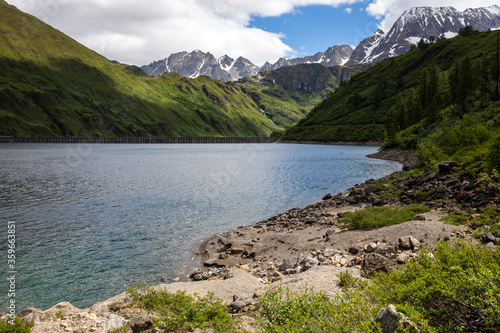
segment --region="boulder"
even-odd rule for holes
[[[74,306],[68,302],[62,302],[57,304],[51,308],[45,311],[44,312],[45,315],[50,316],[54,315],[57,313],[61,313],[66,316],[72,314],[76,314],[82,311]]]
[[[397,252],[395,247],[391,245],[387,244],[377,249],[376,252],[377,253],[385,257],[390,258],[391,258],[396,255]]]
[[[110,314],[104,328],[105,332],[118,329],[122,327],[125,321],[125,319],[115,314]]]
[[[387,308],[383,308],[378,314],[375,321],[379,323],[381,327],[383,333],[405,332],[414,333],[420,332],[415,323],[414,323],[406,316],[400,312],[397,311],[394,305],[390,304]]]
[[[333,198],[331,194],[329,193],[325,195],[322,199],[323,200],[328,200]]]
[[[372,242],[372,243],[367,244],[365,247],[366,251],[370,253],[375,251],[376,249],[377,251],[377,244]]]
[[[42,310],[32,307],[25,309],[18,313],[17,316],[20,317],[26,317],[28,315],[32,313],[36,313],[41,314],[44,312]]]
[[[371,273],[375,271],[379,271],[379,270],[387,272],[390,271],[390,268],[388,259],[381,255],[376,253],[371,253],[367,255],[366,256],[363,263],[362,268],[366,273]]]
[[[452,161],[447,161],[440,163],[438,167],[439,168],[439,172],[443,174],[448,174],[453,172],[453,171],[458,165],[456,162]]]
[[[153,322],[149,319],[142,317],[138,317],[129,321],[128,325],[131,329],[133,333],[139,333],[143,331],[147,330],[153,326]]]
[[[404,250],[409,250],[417,248],[420,246],[420,242],[414,237],[410,236],[403,236],[405,237],[400,237],[398,241],[399,243],[400,248]]]
[[[495,243],[496,241],[496,237],[491,233],[484,233],[482,236],[481,241],[485,244],[487,244],[491,242]]]

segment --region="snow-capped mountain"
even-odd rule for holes
[[[274,70],[283,67],[287,66],[291,66],[299,64],[318,63],[323,65],[327,67],[338,66],[342,66],[349,60],[353,50],[349,45],[339,45],[328,48],[325,52],[319,52],[312,56],[307,56],[302,58],[298,58],[288,59],[280,58],[276,63],[272,64],[266,62],[260,69],[260,71],[270,70]]]
[[[201,75],[206,75],[221,81],[233,81],[247,76],[256,75],[259,71],[274,70],[288,66],[314,63],[321,64],[328,67],[378,62],[386,58],[403,54],[410,50],[412,44],[417,44],[421,38],[428,39],[443,36],[450,38],[456,36],[461,28],[469,25],[477,30],[500,29],[500,6],[494,5],[489,7],[473,8],[461,12],[452,7],[416,7],[406,11],[398,19],[387,33],[379,30],[361,42],[354,50],[349,45],[339,45],[328,48],[325,52],[319,52],[312,56],[290,59],[281,58],[274,64],[267,62],[260,68],[241,56],[235,60],[226,55],[217,60],[212,54],[199,51],[174,53],[167,58],[141,67],[148,75],[160,75],[166,72],[177,72],[185,77],[195,78]]]
[[[421,37],[428,40],[432,37],[437,38],[443,35],[447,38],[455,37],[461,28],[470,25],[476,30],[485,31],[500,28],[500,6],[494,5],[489,7],[481,8],[468,9],[462,12],[452,7],[416,7],[406,11],[401,15],[391,28],[387,34],[379,30],[361,42],[356,48],[346,65],[351,65],[361,63],[377,62],[386,58],[403,54],[410,50],[411,44],[417,44]]]
[[[273,70],[284,67],[300,64],[317,63],[322,64],[328,67],[343,65],[348,61],[353,50],[350,46],[346,45],[329,47],[324,53],[318,52],[313,56],[309,56],[302,58],[287,59],[281,58],[274,64],[267,62],[260,68],[247,59],[240,57],[235,60],[230,57],[225,55],[218,59],[211,54],[197,50],[190,53],[186,52],[175,53],[166,58],[141,67],[148,75],[161,75],[166,72],[176,72],[186,77],[195,78],[201,75],[206,75],[212,78],[223,81],[234,81],[243,77],[255,75],[260,71],[269,70]]]
[[[206,75],[217,80],[224,81],[232,81],[244,77],[257,74],[260,67],[253,64],[248,60],[242,57],[235,60],[226,55],[217,60],[211,53],[207,53],[197,50],[192,52],[183,52],[175,53],[166,58],[141,67],[148,75],[161,75],[166,72],[176,72],[186,77],[195,78],[201,75]]]

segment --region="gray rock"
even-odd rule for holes
[[[397,252],[395,247],[391,245],[387,244],[377,249],[376,253],[388,258],[391,258],[396,255]]]
[[[414,237],[410,236],[407,236],[399,238],[399,245],[402,249],[406,250],[418,248],[420,246],[420,242]]]
[[[365,257],[362,268],[365,272],[370,273],[381,270],[386,272],[390,271],[390,268],[388,259],[381,255],[376,253],[370,253]]]
[[[233,312],[239,312],[248,305],[247,304],[245,301],[238,300],[240,301],[234,301],[229,304],[229,310]]]
[[[496,249],[496,247],[494,243],[492,242],[490,242],[485,245],[485,246],[492,249]]]
[[[400,312],[397,311],[394,305],[390,304],[387,308],[383,308],[378,314],[375,321],[379,323],[382,329],[382,333],[391,333],[403,331],[411,333],[421,332],[414,323],[406,316]]]
[[[133,333],[139,333],[148,329],[152,327],[153,326],[153,322],[149,319],[142,317],[138,317],[129,321],[128,325],[131,329]]]
[[[487,244],[491,242],[495,243],[496,241],[496,237],[491,233],[484,233],[482,236],[481,241],[485,244]]]
[[[28,316],[30,314],[35,313],[42,314],[43,312],[42,310],[32,307],[25,309],[18,313],[17,316],[22,318]]]
[[[400,264],[404,264],[408,259],[408,255],[405,253],[400,253],[397,257],[397,262]]]
[[[125,319],[115,314],[110,314],[108,317],[108,319],[105,325],[105,332],[109,332],[107,331],[118,329],[122,327],[125,321]]]
[[[24,316],[23,318],[26,323],[32,322],[36,324],[39,324],[41,320],[40,317],[41,317],[41,313],[36,312],[32,312]]]
[[[247,304],[251,303],[252,300],[250,296],[243,294],[237,294],[233,295],[233,302],[240,301],[246,302]]]
[[[365,247],[367,252],[372,253],[370,252],[374,252],[377,248],[377,244],[372,242],[373,243],[370,243]]]

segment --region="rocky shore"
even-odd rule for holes
[[[192,282],[179,282],[160,285],[156,288],[172,292],[183,290],[201,295],[211,292],[229,304],[228,310],[244,317],[242,328],[252,331],[253,318],[244,316],[246,311],[254,309],[257,301],[253,299],[266,289],[281,285],[297,290],[305,286],[330,293],[341,292],[336,274],[348,271],[355,277],[368,277],[372,271],[382,270],[387,271],[417,257],[422,247],[432,248],[437,241],[461,238],[473,238],[472,231],[466,227],[448,224],[440,220],[444,215],[455,212],[468,211],[481,207],[497,209],[500,204],[500,191],[496,185],[484,179],[468,179],[454,172],[456,164],[446,161],[433,173],[412,175],[395,173],[378,180],[369,180],[346,191],[335,195],[327,194],[321,201],[303,208],[296,208],[258,223],[212,237],[202,244],[199,253],[203,264],[191,273]],[[88,309],[78,309],[67,303],[61,303],[48,310],[27,309],[17,315],[35,322],[34,332],[104,332],[126,326],[128,332],[139,332],[151,326],[151,315],[131,305],[131,301],[125,292]],[[422,204],[431,208],[430,212],[418,215],[415,220],[391,226],[364,231],[343,229],[338,220],[346,213],[372,206],[400,206],[415,203]],[[408,168],[417,160],[409,154],[383,153],[371,157],[399,160]],[[496,247],[500,240],[490,234],[485,234],[480,240],[488,246]]]

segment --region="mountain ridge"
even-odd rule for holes
[[[330,47],[324,52],[318,52],[314,55],[290,59],[280,58],[274,63],[267,62],[260,68],[247,59],[239,57],[245,61],[238,69],[231,72],[232,68],[235,60],[226,55],[218,59],[209,53],[204,53],[198,50],[191,52],[181,52],[187,60],[193,57],[197,61],[178,61],[170,60],[176,53],[166,58],[141,67],[148,75],[160,75],[166,72],[178,71],[183,76],[194,78],[198,75],[206,75],[222,81],[236,81],[242,77],[254,75],[259,71],[275,70],[280,68],[299,64],[318,63],[327,67],[371,63],[376,63],[386,58],[404,54],[421,39],[428,40],[432,37],[437,38],[442,35],[447,38],[456,36],[461,28],[470,25],[476,30],[483,31],[500,28],[500,6],[495,5],[487,7],[470,8],[460,12],[453,7],[414,7],[404,12],[396,21],[387,34],[380,29],[363,40],[353,49],[348,45],[337,45]],[[195,53],[205,55],[202,57],[194,57]]]

